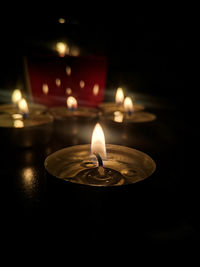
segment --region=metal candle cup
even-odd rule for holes
[[[23,115],[17,113],[15,114],[8,114],[2,113],[0,116],[0,128],[2,139],[2,145],[11,145],[15,147],[29,147],[34,146],[40,144],[45,144],[50,140],[53,128],[52,129],[53,117],[48,114],[29,114],[25,119]]]
[[[131,184],[143,180],[152,174],[156,167],[154,162],[147,154],[131,148],[115,145],[105,145],[105,139],[103,131],[99,123],[97,123],[93,132],[91,144],[74,146],[62,149],[54,153],[47,157],[44,164],[47,171],[50,175],[63,180],[74,183],[100,187],[101,186],[107,187],[108,186],[118,186],[126,184]]]

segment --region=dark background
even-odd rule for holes
[[[83,54],[105,55],[108,59],[108,70],[105,100],[109,100],[110,94],[117,86],[123,86],[129,88],[129,92],[138,93],[143,95],[149,109],[156,114],[158,119],[154,122],[130,127],[128,131],[129,139],[120,143],[149,153],[157,162],[157,171],[148,181],[127,189],[111,192],[95,192],[75,191],[75,198],[71,192],[64,200],[61,196],[62,189],[66,193],[62,186],[50,185],[50,189],[46,190],[46,179],[44,174],[43,161],[48,154],[64,146],[72,145],[74,140],[70,138],[64,142],[54,141],[45,147],[37,147],[32,150],[17,150],[13,148],[1,152],[2,163],[1,172],[2,184],[5,188],[2,203],[4,214],[4,229],[8,236],[8,240],[17,243],[18,239],[24,236],[25,243],[36,239],[37,243],[56,240],[56,244],[64,240],[73,240],[83,245],[86,239],[92,244],[100,242],[118,246],[134,240],[137,244],[168,243],[188,245],[199,239],[195,200],[193,193],[193,176],[186,176],[185,149],[185,134],[190,131],[185,124],[185,92],[184,88],[185,70],[185,24],[187,24],[187,15],[183,16],[181,10],[175,11],[173,6],[168,9],[164,7],[155,7],[145,9],[113,7],[108,11],[106,7],[99,10],[98,5],[91,9],[83,10],[77,14],[76,9],[68,10],[65,6],[61,8],[41,9],[30,3],[29,12],[4,12],[0,19],[1,27],[1,38],[0,85],[1,91],[10,90],[18,85],[23,86],[23,56],[37,51],[47,53],[47,43],[67,37],[80,47]],[[37,181],[36,186],[27,196],[21,183],[20,172],[26,166],[32,166]],[[57,22],[60,17],[66,18],[66,23],[62,25]],[[88,143],[78,135],[78,143]],[[82,198],[86,205],[80,204]],[[110,132],[114,131],[111,126]]]

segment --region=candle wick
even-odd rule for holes
[[[100,176],[103,177],[105,174],[103,166],[103,162],[102,159],[98,153],[94,153],[94,154],[96,157],[98,161],[98,166],[99,164],[98,169],[98,171]]]
[[[103,167],[103,163],[102,159],[98,153],[94,153],[94,154],[96,157],[97,158],[99,167]]]

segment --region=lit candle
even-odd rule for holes
[[[72,97],[74,96],[70,96],[68,97],[66,103],[67,101],[67,106],[69,110],[73,111],[76,110],[78,105],[77,102],[76,98]]]
[[[28,106],[26,101],[23,97],[18,103],[19,113],[22,114],[23,118],[26,118],[28,116],[29,112]]]
[[[15,89],[13,92],[11,97],[13,105],[14,104],[16,104],[21,100],[22,96],[21,91],[19,89]]]
[[[119,105],[123,104],[124,98],[124,94],[123,89],[119,87],[116,92],[115,101],[116,104]]]
[[[50,139],[52,131],[52,126],[53,118],[51,115],[39,113],[40,114],[34,113],[29,114],[29,108],[26,101],[23,97],[22,99],[18,101],[18,107],[15,113],[0,113],[0,130],[5,137],[5,140],[0,140],[3,144],[1,145],[10,144],[14,146],[28,147],[40,144],[47,143]],[[40,137],[42,133],[42,138]]]
[[[96,118],[99,114],[99,110],[95,108],[86,107],[80,106],[79,107],[78,102],[75,97],[71,96],[68,96],[66,100],[66,106],[62,106],[50,108],[50,112],[54,117],[57,120],[62,120],[66,118],[79,118],[77,117],[84,118]],[[71,94],[71,91],[70,92]]]
[[[132,100],[131,97],[125,97],[124,101],[123,106],[120,110],[117,110],[113,112],[113,110],[105,112],[104,113],[104,119],[107,120],[111,120],[118,123],[130,123],[147,122],[152,121],[156,119],[156,116],[153,114],[149,112],[143,111],[136,111],[135,113],[135,105],[134,105]]]
[[[62,42],[58,42],[56,45],[56,49],[60,57],[64,57],[64,56],[69,54],[69,47],[66,43]]]
[[[132,99],[130,97],[126,97],[124,101],[124,109],[127,114],[128,115],[132,115],[134,111]]]
[[[115,102],[104,102],[99,105],[99,106],[103,111],[105,113],[119,111],[124,111],[124,101],[125,97],[124,93],[123,88],[119,87],[116,91],[115,96]],[[144,106],[139,104],[135,104],[134,102],[133,107],[134,105],[134,111],[139,111],[144,110]]]
[[[12,103],[10,104],[4,104],[0,105],[0,112],[2,113],[15,114],[19,113],[19,103],[20,101],[23,97],[21,92],[19,89],[15,89],[12,93],[11,98]],[[32,114],[39,114],[44,112],[48,109],[44,106],[39,104],[33,103],[29,103],[28,105],[29,113]]]
[[[156,164],[148,155],[138,150],[122,146],[106,144],[103,130],[100,124],[96,124],[92,136],[91,144],[81,145],[69,147],[59,150],[47,157],[44,164],[47,172],[52,176],[68,182],[93,186],[118,186],[126,184],[131,184],[143,180],[151,175],[156,170]]]

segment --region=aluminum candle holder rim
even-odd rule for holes
[[[131,176],[129,176],[128,183],[125,177],[126,182],[122,184],[116,184],[104,186],[100,186],[101,187],[117,187],[122,185],[124,186],[129,184],[133,184],[138,182],[144,180],[152,175],[156,169],[156,165],[154,161],[150,156],[143,152],[135,149],[123,146],[118,145],[106,144],[106,148],[108,152],[108,157],[112,150],[116,152],[121,153],[121,155],[126,154],[127,157],[134,154],[136,158],[129,157],[130,162],[134,162],[139,166],[134,166],[137,170],[140,165],[144,168],[139,167],[143,174],[143,176],[138,178],[134,178]],[[59,163],[62,165],[64,158],[62,160],[62,155],[66,154],[71,155],[72,150],[74,154],[79,151],[83,151],[88,152],[88,156],[90,156],[90,144],[86,144],[84,145],[80,145],[67,147],[59,150],[51,154],[46,158],[44,162],[44,166],[46,170],[50,175],[63,181],[75,184],[90,186],[98,187],[98,185],[81,183],[76,181],[76,178],[79,172],[79,171],[72,177],[62,177],[58,169]],[[88,170],[93,169],[95,167],[88,168]],[[57,156],[57,162],[54,162]],[[120,174],[124,176],[126,174]],[[84,157],[82,161],[84,162]],[[56,165],[56,170],[54,169]],[[135,164],[131,165],[133,167],[133,166]],[[126,168],[129,169],[129,167]],[[130,179],[133,178],[133,180]],[[118,162],[116,165],[117,166]]]

